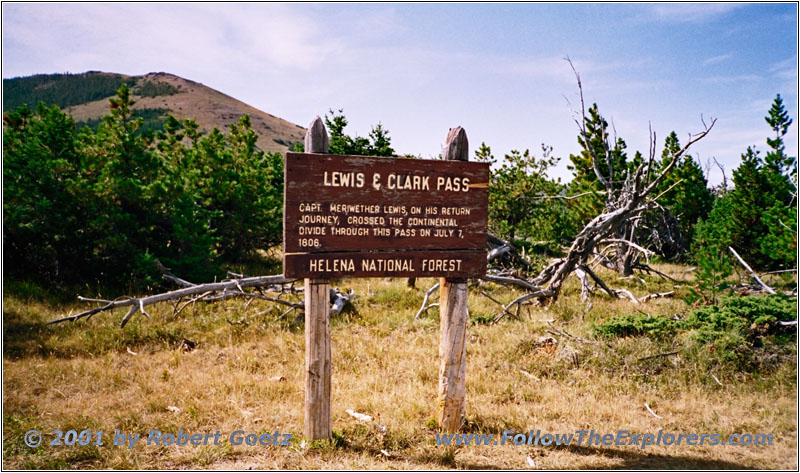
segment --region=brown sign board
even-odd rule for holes
[[[486,268],[486,258],[489,163],[334,155],[288,152],[285,163],[284,215],[284,276],[289,277],[336,278],[340,277],[437,276],[458,278],[483,275]]]

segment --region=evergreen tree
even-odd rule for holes
[[[783,108],[779,95],[765,119],[777,136],[766,140],[770,148],[764,160],[753,147],[748,147],[739,166],[733,173],[734,189],[716,201],[708,219],[704,224],[710,229],[703,229],[705,233],[715,233],[721,240],[717,243],[724,247],[731,246],[753,267],[767,269],[774,269],[786,267],[796,267],[796,218],[797,210],[796,189],[787,173],[796,160],[785,155],[783,138],[792,122]],[[703,258],[704,247],[709,244],[698,240],[693,247],[697,258]]]
[[[680,252],[686,251],[693,237],[695,226],[700,218],[705,219],[711,210],[714,198],[707,186],[707,181],[699,164],[689,155],[684,155],[669,174],[663,179],[658,188],[656,195],[663,194],[659,201],[677,220],[680,234],[681,247],[676,250]],[[657,172],[662,171],[669,163],[680,149],[680,144],[677,135],[673,130],[666,138]]]
[[[530,249],[531,241],[550,241],[549,245],[555,250],[572,237],[566,216],[568,209],[564,200],[550,197],[565,194],[565,187],[557,180],[553,180],[547,177],[547,170],[555,166],[559,159],[551,155],[552,148],[542,145],[542,158],[537,158],[527,149],[523,152],[514,150],[505,155],[499,166],[491,166],[490,171],[489,202],[489,226],[492,233],[517,245]],[[477,161],[498,164],[489,147],[484,142],[475,153]]]
[[[36,275],[38,279],[49,282],[61,282],[75,277],[85,266],[84,258],[92,254],[88,239],[81,221],[88,210],[88,201],[83,194],[86,189],[81,157],[76,147],[77,134],[74,121],[55,106],[49,107],[39,104],[34,113],[25,105],[4,115],[3,146],[3,236],[4,274],[22,276]]]
[[[767,138],[767,144],[770,149],[765,158],[766,165],[770,167],[772,171],[778,174],[785,174],[793,170],[796,174],[796,158],[786,157],[783,139],[792,123],[784,106],[779,93],[775,99],[765,119],[769,126],[775,133],[775,138]]]
[[[133,290],[162,282],[154,261],[158,259],[189,280],[209,280],[218,274],[220,262],[236,262],[280,241],[282,227],[283,157],[277,153],[264,153],[256,148],[256,136],[247,115],[233,125],[226,137],[216,129],[203,137],[196,122],[166,117],[163,131],[140,133],[141,119],[134,116],[130,90],[124,85],[110,101],[110,111],[95,131],[85,126],[79,133],[73,120],[55,107],[38,107],[35,113],[24,107],[4,115],[3,246],[7,273],[44,282],[97,282]]]
[[[615,141],[612,148],[609,141],[608,122],[603,118],[598,109],[597,104],[593,104],[589,109],[589,113],[585,120],[586,136],[578,135],[578,142],[582,149],[580,155],[569,155],[571,164],[566,167],[573,172],[573,178],[569,185],[569,194],[573,196],[591,191],[591,195],[579,198],[572,207],[571,218],[573,227],[576,232],[605,209],[607,197],[607,190],[597,177],[598,172],[612,187],[612,194],[620,189],[630,166],[627,160],[626,143],[620,137]],[[599,158],[597,171],[594,167],[593,154]]]
[[[348,122],[341,108],[336,112],[329,110],[329,114],[326,114],[325,121],[329,134],[329,153],[334,154],[376,156],[394,156],[394,151],[391,147],[391,139],[388,131],[380,123],[371,130],[368,138],[358,136],[352,137],[346,134],[344,130]]]

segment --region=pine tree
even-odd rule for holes
[[[766,154],[765,161],[766,165],[770,167],[773,171],[779,174],[784,174],[788,171],[795,169],[796,164],[795,159],[785,155],[785,151],[783,139],[792,123],[792,121],[785,109],[780,94],[778,94],[773,103],[765,120],[769,124],[771,129],[775,132],[775,138],[767,138],[767,145],[772,150]]]
[[[589,116],[585,118],[586,136],[578,135],[578,142],[582,149],[580,155],[569,155],[571,164],[566,167],[573,172],[573,178],[569,185],[569,194],[574,195],[591,192],[591,196],[581,197],[572,207],[571,217],[572,225],[576,231],[583,227],[587,222],[602,212],[605,207],[607,197],[605,189],[597,176],[598,173],[611,184],[613,190],[617,190],[621,187],[625,174],[631,165],[627,162],[626,143],[621,138],[617,138],[612,149],[609,141],[608,122],[603,118],[598,109],[597,104],[593,104],[589,109]],[[597,170],[594,169],[592,153],[600,159]],[[608,149],[610,159],[605,158]]]
[[[669,174],[665,177],[659,187],[657,194],[664,194],[658,201],[677,219],[680,235],[681,247],[676,249],[677,253],[686,251],[693,237],[695,226],[700,218],[706,219],[713,204],[713,196],[707,186],[707,181],[699,164],[689,155],[684,155]],[[663,170],[680,149],[680,144],[677,134],[673,131],[666,138],[658,171]]]
[[[783,108],[782,101],[778,95],[766,119],[775,134],[775,138],[767,138],[770,149],[763,160],[758,151],[749,146],[741,158],[741,163],[733,173],[734,189],[716,201],[708,219],[703,225],[713,229],[704,229],[705,234],[715,233],[721,240],[715,245],[732,246],[753,267],[767,269],[773,269],[796,266],[796,216],[797,210],[796,189],[787,173],[796,160],[785,155],[783,138],[792,122]],[[698,241],[693,247],[697,258],[702,258],[703,248],[709,244]]]
[[[394,156],[394,151],[391,147],[391,139],[388,131],[380,123],[372,128],[368,138],[357,136],[352,137],[346,134],[344,130],[348,122],[341,108],[337,111],[329,110],[329,114],[325,115],[325,122],[328,129],[330,141],[329,144],[329,152],[332,154],[378,156]]]

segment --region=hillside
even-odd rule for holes
[[[80,74],[61,74],[41,75],[3,80],[3,112],[26,103],[33,106],[40,101],[57,105],[69,113],[80,123],[94,125],[108,112],[108,100],[122,83],[126,83],[132,88],[135,102],[134,110],[145,120],[146,126],[158,129],[168,113],[179,119],[193,118],[206,133],[215,127],[223,131],[245,114],[250,115],[254,129],[259,136],[258,145],[262,150],[284,152],[295,142],[302,141],[305,131],[303,127],[257,109],[225,94],[196,82],[163,72],[151,73],[141,76],[131,76],[93,71]]]

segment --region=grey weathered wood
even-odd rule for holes
[[[468,320],[467,295],[467,282],[462,280],[442,278],[440,291],[440,344],[439,348],[440,362],[437,408],[437,420],[441,428],[447,432],[457,432],[461,427],[465,418],[466,342],[466,332]],[[443,158],[449,160],[469,161],[467,133],[460,126],[449,131],[443,152]]]
[[[764,283],[752,269],[739,255],[730,245],[729,247],[730,251],[742,265],[747,271],[762,287],[767,293],[772,294],[776,294],[776,292],[770,287]]]
[[[297,279],[286,279],[281,275],[250,277],[219,282],[193,285],[176,290],[150,296],[139,298],[132,297],[114,301],[95,299],[78,298],[84,301],[91,302],[101,302],[105,305],[70,316],[50,321],[47,325],[55,324],[63,322],[73,322],[85,317],[90,317],[97,313],[114,309],[120,307],[131,307],[121,323],[121,327],[124,327],[134,314],[141,311],[145,316],[144,307],[161,302],[178,300],[182,298],[221,291],[234,295],[241,294],[242,288],[265,286],[272,284],[282,284],[291,283]]]
[[[305,292],[305,307],[306,375],[304,435],[311,440],[330,438],[332,433],[331,420],[331,374],[329,281],[305,278],[304,282]],[[309,126],[304,141],[305,151],[309,153],[327,153],[329,148],[329,139],[323,122],[318,115]]]
[[[467,300],[467,282],[454,282],[446,278],[442,278],[440,290],[440,344],[439,348],[440,362],[440,370],[437,407],[437,420],[441,428],[447,432],[456,432],[461,428],[465,414],[465,401],[466,391],[465,387],[466,369],[466,332],[468,319]]]
[[[328,280],[305,279],[305,330],[306,350],[305,355],[306,367],[305,416],[304,435],[311,440],[330,438],[332,432],[331,421],[331,362],[329,294],[330,286]]]
[[[306,153],[328,153],[329,147],[329,140],[323,120],[318,115],[310,124],[304,139],[304,148]]]
[[[443,159],[446,160],[469,161],[468,139],[465,131],[461,126],[450,129],[443,150]]]

